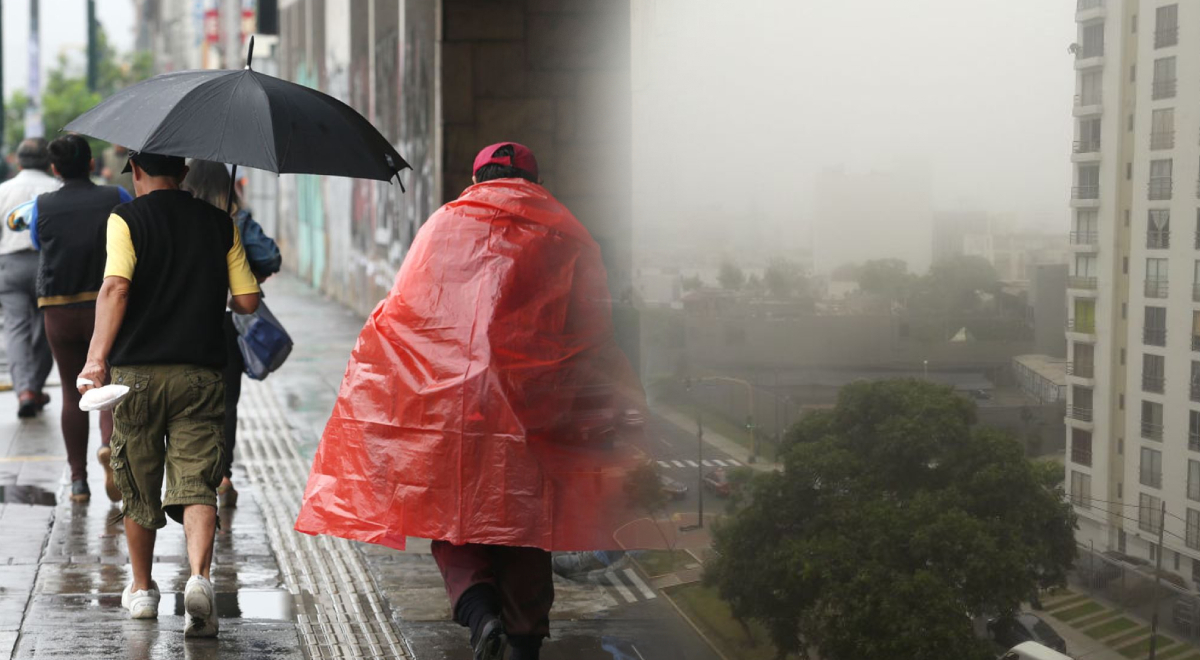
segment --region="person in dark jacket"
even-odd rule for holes
[[[228,205],[230,173],[224,164],[194,159],[189,162],[189,171],[183,183],[184,190],[222,210],[231,209],[251,271],[260,283],[280,270],[282,259],[275,241],[265,234],[260,225],[255,221],[236,190],[232,206]],[[217,490],[219,505],[223,507],[236,507],[237,492],[232,483],[232,469],[237,427],[237,406],[240,398],[241,384],[245,365],[238,343],[238,334],[232,319],[232,312],[226,310],[225,331],[227,362],[223,374],[225,387],[225,453],[224,478]]]
[[[87,481],[87,451],[89,439],[89,414],[79,409],[80,395],[74,381],[83,368],[94,325],[95,303],[101,284],[104,265],[104,234],[108,218],[114,207],[133,198],[127,191],[117,186],[97,186],[89,178],[95,165],[89,143],[81,135],[69,134],[49,142],[48,149],[53,173],[64,181],[60,190],[42,194],[10,215],[10,230],[28,229],[33,247],[39,251],[37,282],[37,303],[44,316],[45,331],[59,374],[63,399],[61,426],[71,472],[71,500],[84,503],[91,498]],[[105,471],[105,491],[111,501],[120,501],[109,460],[113,423],[111,413],[106,411],[100,414],[101,444],[96,456]]]

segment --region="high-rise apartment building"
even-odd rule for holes
[[[1161,504],[1166,504],[1163,567],[1200,581],[1200,2],[1192,0],[1077,0],[1078,40],[1072,47],[1076,72],[1073,213],[1071,269],[1068,286],[1068,380],[1066,488],[1079,516],[1079,542],[1148,559],[1156,558]]]

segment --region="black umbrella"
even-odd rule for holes
[[[372,124],[347,104],[316,90],[251,70],[253,47],[252,37],[245,70],[199,70],[162,74],[119,91],[63,128],[140,151],[241,165],[281,173],[305,173],[388,180],[410,166]]]

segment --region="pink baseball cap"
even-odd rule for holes
[[[524,145],[513,142],[502,142],[483,148],[475,158],[472,171],[474,175],[479,169],[489,164],[493,164],[516,168],[532,174],[535,178],[539,178],[538,163],[532,152]],[[497,151],[503,147],[511,147],[514,155],[496,155]]]

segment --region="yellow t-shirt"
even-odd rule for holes
[[[106,240],[107,254],[104,274],[105,278],[112,276],[119,277],[132,281],[137,258],[127,223],[118,214],[111,214],[107,222]],[[242,295],[259,293],[260,289],[248,263],[236,224],[233,226],[233,244],[226,256],[230,290],[233,295]]]

